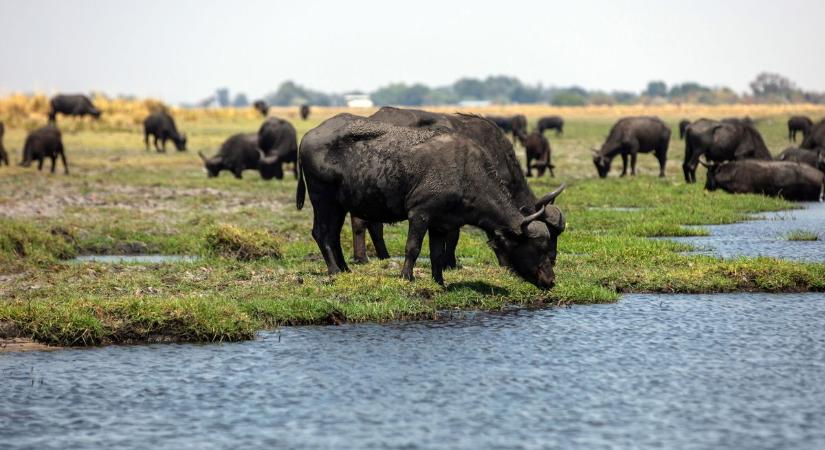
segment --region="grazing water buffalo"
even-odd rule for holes
[[[800,146],[800,148],[808,149],[825,148],[825,119],[822,119],[813,126],[810,131],[809,135],[805,138]]]
[[[265,101],[261,100],[256,100],[253,104],[253,108],[257,110],[264,118],[268,115],[269,107]]]
[[[57,95],[50,100],[49,121],[54,123],[58,113],[71,116],[79,116],[90,115],[98,120],[101,115],[101,111],[95,107],[89,98],[83,95]]]
[[[654,152],[660,167],[659,177],[665,177],[665,166],[667,159],[667,154],[671,132],[669,127],[659,118],[643,116],[644,117],[630,117],[621,119],[612,127],[608,136],[600,150],[594,152],[593,161],[601,178],[605,178],[609,172],[612,160],[617,155],[621,155],[623,163],[623,168],[621,176],[625,176],[627,172],[627,162],[628,154],[631,158],[631,175],[636,175],[636,166],[637,154]]]
[[[299,180],[296,202],[299,209],[303,206],[307,189],[314,209],[313,235],[326,262],[330,274],[348,270],[340,244],[340,232],[347,212],[369,221],[389,223],[408,220],[409,225],[404,266],[401,275],[412,281],[414,264],[420,252],[424,235],[429,232],[433,279],[442,284],[446,234],[466,224],[476,226],[485,231],[500,261],[526,280],[541,288],[551,288],[555,283],[554,267],[558,237],[565,227],[561,211],[552,203],[561,190],[546,200],[537,213],[523,213],[495,169],[499,163],[473,139],[447,129],[402,127],[349,114],[339,114],[307,133],[301,143],[299,154]]]
[[[486,117],[494,123],[506,133],[511,133],[514,140],[527,134],[527,121],[525,115],[515,115],[510,117],[498,116],[488,116]]]
[[[62,138],[60,131],[56,126],[51,124],[32,131],[27,137],[25,141],[23,153],[23,161],[19,164],[24,167],[30,166],[33,160],[38,160],[38,170],[42,170],[44,161],[47,157],[51,159],[51,173],[55,173],[56,161],[58,155],[61,159],[64,167],[64,173],[68,175],[68,170]]]
[[[556,136],[563,134],[564,121],[562,117],[558,116],[547,116],[539,119],[537,123],[537,128],[540,134],[549,129],[552,129],[556,130]]]
[[[0,164],[1,166],[4,162],[7,167],[9,164],[9,158],[3,144],[3,139],[5,130],[4,125],[2,121],[0,121]]]
[[[783,161],[748,160],[732,161],[719,164],[714,163],[705,164],[708,168],[707,180],[705,188],[710,191],[721,189],[730,193],[754,193],[772,196],[780,196],[789,200],[806,201],[822,201],[825,178],[823,173],[809,165]]]
[[[180,134],[177,129],[174,119],[166,112],[161,111],[150,114],[144,121],[144,141],[146,150],[149,151],[149,136],[153,136],[153,143],[157,152],[165,152],[166,141],[171,139],[178,151],[185,151],[187,139],[185,135]],[[160,139],[161,145],[157,144]]]
[[[541,132],[537,130],[523,138],[522,141],[525,148],[527,163],[527,177],[532,177],[532,168],[537,168],[539,178],[544,175],[545,170],[549,170],[551,177],[554,177],[553,170],[555,166],[551,162],[551,148],[548,140]],[[535,159],[535,165],[531,164]]]
[[[805,116],[792,116],[788,121],[789,141],[796,142],[796,138],[797,132],[801,132],[803,136],[803,141],[808,137],[810,133],[813,126],[813,121],[809,118]]]
[[[688,119],[684,119],[680,121],[678,125],[679,129],[679,134],[680,140],[684,140],[687,128],[691,123]]]
[[[261,176],[268,180],[273,177],[277,179],[283,179],[283,170],[282,165],[286,163],[296,163],[298,146],[295,128],[286,120],[272,117],[265,121],[261,126],[258,132],[258,147],[264,152],[266,156],[262,158],[260,166]],[[297,179],[297,168],[293,165],[293,171]]]
[[[265,155],[258,146],[258,133],[240,133],[232,136],[223,143],[218,153],[213,158],[208,158],[202,153],[198,151],[198,154],[204,162],[209,178],[218,176],[221,171],[226,170],[231,171],[236,178],[241,179],[243,170],[259,170],[263,178],[268,180],[272,178],[271,174],[273,170],[261,170],[262,166],[262,160]]]
[[[307,120],[310,114],[310,105],[306,104],[304,104],[300,106],[299,113],[302,120]]]
[[[695,172],[699,161],[699,157],[703,155],[709,160],[717,162],[748,159],[769,160],[773,159],[762,138],[758,131],[752,126],[740,121],[719,122],[707,119],[700,119],[690,125],[686,131],[685,146],[685,158],[683,164],[683,169],[686,182],[691,183],[696,181]]]
[[[809,165],[817,168],[821,171],[825,172],[825,149],[821,148],[812,150],[790,147],[781,152],[777,157],[776,160],[800,163]]]

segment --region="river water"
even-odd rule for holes
[[[737,293],[720,295],[625,295],[618,304],[466,315],[449,321],[286,328],[261,333],[255,341],[208,345],[178,344],[72,349],[58,352],[0,353],[0,448],[195,448],[388,448],[392,449],[581,448],[780,448],[825,449],[825,294],[783,294]],[[809,205],[808,209],[725,227],[709,227],[713,235],[702,244],[721,255],[756,254],[822,261],[820,242],[789,243],[778,239],[793,228],[823,233],[822,205]]]

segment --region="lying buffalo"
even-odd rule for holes
[[[9,158],[3,144],[3,140],[5,129],[4,125],[2,121],[0,121],[0,164],[1,166],[4,162],[7,167],[9,164]]]
[[[803,116],[792,116],[788,121],[789,141],[796,142],[796,136],[798,132],[801,132],[803,136],[803,142],[808,137],[813,126],[813,121],[809,117]]]
[[[253,108],[257,110],[264,118],[268,115],[269,107],[265,101],[263,100],[256,100],[253,104]]]
[[[241,179],[243,170],[259,170],[263,179],[268,180],[272,178],[276,170],[264,161],[266,155],[258,146],[258,133],[241,133],[232,136],[223,143],[218,153],[213,158],[207,158],[202,152],[197,152],[204,162],[209,177],[217,177],[223,169],[232,172],[236,178]]]
[[[61,95],[54,96],[50,101],[49,122],[56,122],[56,118],[58,113],[70,116],[82,116],[89,115],[98,120],[101,115],[101,111],[93,105],[92,101],[87,96],[81,95]]]
[[[820,148],[815,150],[811,150],[791,147],[781,152],[776,159],[780,161],[796,162],[797,163],[806,164],[817,168],[821,171],[825,172],[825,149]]]
[[[822,119],[813,126],[810,131],[809,135],[805,138],[800,146],[801,148],[808,149],[825,148],[825,119]]]
[[[552,178],[554,175],[553,170],[555,166],[551,162],[551,148],[548,140],[541,132],[537,130],[523,138],[522,142],[525,148],[527,164],[527,177],[532,177],[532,168],[537,169],[539,177],[543,176],[545,171],[548,170]],[[535,160],[535,165],[531,163]]]
[[[516,115],[508,117],[500,116],[488,116],[486,117],[494,123],[506,133],[511,133],[514,139],[527,134],[527,121],[525,115]]]
[[[537,123],[537,128],[540,133],[544,133],[544,131],[551,129],[555,130],[557,136],[563,134],[564,121],[562,117],[558,116],[547,116],[539,119]]]
[[[409,225],[404,266],[401,275],[412,281],[414,268],[425,234],[429,233],[432,274],[437,283],[442,283],[447,233],[466,224],[476,226],[485,231],[500,261],[528,281],[542,288],[551,288],[555,283],[554,267],[557,239],[564,229],[564,220],[561,211],[551,203],[560,192],[547,199],[538,212],[530,214],[523,213],[506,186],[507,182],[492,169],[499,164],[473,139],[447,129],[401,127],[348,114],[339,114],[306,134],[299,149],[299,181],[296,201],[299,209],[303,207],[307,189],[314,209],[313,235],[326,262],[330,274],[348,270],[340,244],[340,232],[347,212],[369,221],[387,223],[408,220]]]
[[[686,131],[685,144],[685,158],[683,164],[683,169],[686,182],[692,183],[696,180],[695,173],[700,156],[704,155],[708,160],[717,162],[748,159],[771,160],[772,157],[759,132],[752,126],[740,121],[719,122],[707,119],[700,119],[690,125]]]
[[[258,140],[257,145],[266,155],[261,161],[260,168],[262,176],[266,179],[274,178],[279,179],[283,179],[283,169],[282,165],[286,163],[291,163],[295,164],[297,160],[297,150],[298,146],[295,128],[287,121],[274,117],[266,120],[261,126],[258,132]],[[297,177],[297,169],[293,164],[293,171]]]
[[[56,126],[50,124],[33,131],[28,135],[25,141],[23,153],[23,161],[19,164],[24,167],[30,166],[32,161],[38,160],[38,170],[42,170],[45,157],[51,159],[51,173],[55,173],[56,163],[57,156],[61,158],[64,168],[64,173],[68,175],[68,170],[62,138],[60,131]]]
[[[303,104],[300,106],[299,113],[302,120],[307,120],[310,114],[310,106],[307,104]]]
[[[788,200],[805,201],[821,201],[823,197],[823,188],[825,188],[825,175],[809,165],[783,161],[748,160],[744,160],[709,164],[706,184],[705,188],[710,191],[721,189],[730,193],[753,193],[774,196],[780,196]]]
[[[687,128],[691,123],[688,119],[684,119],[680,121],[678,125],[679,129],[679,136],[680,140],[684,140]]]
[[[160,111],[150,114],[144,121],[144,141],[146,150],[149,151],[149,140],[150,134],[153,138],[153,143],[157,152],[165,152],[167,139],[172,141],[178,151],[185,151],[187,139],[186,136],[178,132],[174,119],[166,112]],[[161,144],[157,143],[160,139]]]
[[[627,159],[629,154],[631,161],[631,175],[636,175],[636,162],[638,153],[654,153],[659,163],[660,169],[659,176],[664,178],[667,154],[671,132],[669,127],[658,117],[630,117],[621,119],[612,127],[608,136],[600,150],[594,152],[593,161],[601,178],[605,178],[609,171],[614,156],[621,155],[623,163],[623,168],[621,176],[625,176],[627,172]]]

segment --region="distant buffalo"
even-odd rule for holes
[[[706,185],[706,189],[710,191],[721,189],[730,193],[751,193],[782,197],[789,200],[802,201],[821,201],[823,197],[823,191],[825,176],[822,172],[808,165],[782,161],[769,161],[748,159],[744,160],[727,162],[719,164],[715,163],[708,164],[708,171]]]
[[[822,119],[813,126],[808,136],[804,139],[802,145],[801,143],[800,148],[808,149],[825,148],[825,119]]]
[[[813,126],[813,121],[809,117],[803,116],[792,116],[788,121],[789,141],[796,142],[796,136],[798,132],[801,132],[803,136],[803,142],[808,137]]]
[[[559,116],[547,116],[539,119],[537,123],[537,128],[539,133],[544,133],[544,131],[551,129],[555,130],[557,136],[563,134],[564,122],[563,118]]]
[[[166,112],[160,111],[150,114],[144,121],[144,137],[145,147],[148,152],[149,148],[149,135],[153,137],[154,146],[157,152],[165,152],[167,139],[172,141],[178,151],[185,151],[187,139],[185,135],[180,134],[177,129],[174,119]],[[160,139],[161,145],[157,144]]]
[[[821,148],[815,150],[811,150],[791,147],[784,150],[777,156],[776,160],[800,163],[809,165],[817,168],[825,173],[825,149]]]
[[[308,104],[304,104],[300,106],[299,113],[302,120],[307,120],[310,114],[310,107]]]
[[[684,119],[679,122],[678,128],[679,126],[679,135],[680,141],[684,139],[687,128],[691,123],[688,119]]]
[[[70,116],[82,116],[89,115],[98,120],[101,115],[101,111],[95,107],[89,98],[83,95],[57,95],[50,100],[49,121],[54,123],[58,113]]]
[[[264,118],[268,115],[269,107],[265,101],[263,100],[256,100],[253,104],[253,108],[257,110]]]
[[[274,176],[275,169],[270,166],[277,164],[264,162],[265,154],[258,146],[258,133],[241,133],[232,136],[223,143],[219,151],[214,157],[208,158],[201,152],[197,152],[204,162],[209,177],[217,177],[223,169],[232,172],[236,178],[241,179],[243,170],[255,170],[259,171],[263,179],[268,180]]]
[[[553,170],[555,166],[551,162],[551,148],[548,140],[538,129],[524,137],[523,144],[525,149],[527,164],[527,177],[532,177],[532,168],[537,169],[539,177],[543,176],[545,171],[549,170],[551,177],[554,177]],[[535,160],[535,166],[533,163]]]
[[[696,179],[695,172],[701,155],[705,155],[706,159],[715,162],[749,159],[766,160],[773,160],[772,156],[759,132],[752,126],[740,120],[731,120],[720,122],[708,119],[701,119],[692,123],[686,130],[685,145],[685,158],[683,164],[683,170],[686,182],[693,183]]]
[[[9,158],[3,144],[3,140],[5,129],[4,125],[2,121],[0,121],[0,164],[1,166],[4,162],[6,166],[9,166]]]
[[[294,173],[297,179],[297,169],[294,165],[297,161],[297,153],[298,145],[295,128],[287,121],[274,117],[266,120],[261,126],[258,132],[258,146],[266,156],[261,160],[260,169],[262,176],[266,179],[274,178],[283,179],[283,164],[292,163]]]
[[[664,178],[667,154],[671,132],[669,127],[657,117],[641,116],[643,117],[630,117],[621,119],[612,127],[608,136],[600,150],[594,152],[593,161],[601,178],[605,178],[609,172],[612,160],[618,155],[622,156],[623,166],[621,176],[626,176],[629,156],[631,160],[631,175],[636,175],[636,162],[638,153],[654,153],[659,163],[660,169],[659,176]]]
[[[527,133],[527,118],[523,115],[508,116],[510,117],[500,116],[487,116],[487,118],[494,123],[506,133],[511,133],[514,140],[524,137]]]
[[[23,161],[19,164],[24,167],[29,167],[34,160],[38,160],[38,170],[42,170],[45,157],[51,159],[51,173],[55,173],[56,163],[57,156],[61,158],[64,168],[64,173],[69,175],[61,133],[56,126],[50,124],[33,131],[28,135],[25,141],[23,153]]]

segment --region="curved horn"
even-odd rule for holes
[[[563,192],[566,187],[566,183],[562,183],[557,189],[548,194],[544,196],[536,202],[536,209],[542,209],[545,205],[554,203],[555,198],[559,196]]]
[[[197,153],[204,162],[208,162],[208,158],[200,151],[197,152]]]
[[[522,231],[526,233],[526,229],[529,224],[534,221],[543,218],[545,212],[543,208],[537,212],[528,216],[524,217],[523,222],[522,220],[521,227]]]

